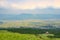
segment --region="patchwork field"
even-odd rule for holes
[[[49,20],[51,21],[47,20],[24,20],[18,21],[20,20],[14,21],[10,21],[12,20],[8,21],[0,21],[0,27],[3,28],[13,28],[26,27],[38,27],[47,26],[51,25],[49,26],[59,27],[60,25],[60,21],[58,20],[51,20],[53,21]]]

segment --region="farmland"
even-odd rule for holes
[[[38,27],[47,26],[51,25],[49,26],[59,27],[60,25],[60,21],[59,20],[55,21],[57,20],[53,21],[55,20],[51,21],[52,20],[48,21],[50,20],[24,20],[18,21],[20,20],[16,21],[0,21],[0,28],[13,28],[17,27],[15,28],[24,27]]]

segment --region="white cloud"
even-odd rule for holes
[[[3,7],[16,9],[33,9],[37,7],[41,8],[45,8],[50,6],[56,8],[60,8],[60,0],[0,0],[0,7]]]
[[[54,1],[52,6],[56,8],[60,8],[60,0],[56,0]]]

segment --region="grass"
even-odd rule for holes
[[[35,34],[37,35],[33,34],[27,34],[15,33],[17,32],[13,33],[15,32],[11,32],[4,30],[0,30],[0,40],[60,40],[60,38],[50,38],[47,36],[54,36],[54,34]]]
[[[0,40],[38,40],[38,38],[36,38],[36,36],[32,34],[24,34],[14,33],[6,31],[0,31]]]

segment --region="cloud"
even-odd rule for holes
[[[43,14],[55,14],[53,13],[57,14],[58,13],[59,14],[60,13],[60,9],[57,8],[60,8],[60,0],[0,0],[0,15],[1,13],[4,14],[16,14],[27,13],[38,14],[36,13]],[[47,8],[49,7],[54,7],[52,8]],[[40,9],[39,10],[39,8],[40,8]],[[45,8],[46,8],[46,9],[45,10]],[[55,9],[54,10],[54,8],[55,8]],[[28,9],[29,9],[29,10],[28,11]]]
[[[56,8],[60,8],[60,0],[55,0],[52,5],[52,6]]]
[[[56,8],[60,8],[60,0],[0,0],[0,7],[3,7],[15,9],[33,9],[37,7],[41,8],[45,8],[50,6]]]
[[[18,9],[20,10],[16,9],[12,9],[0,8],[0,14],[60,14],[60,9],[56,9],[51,7],[43,9],[35,8],[37,9],[24,9],[26,10]]]

